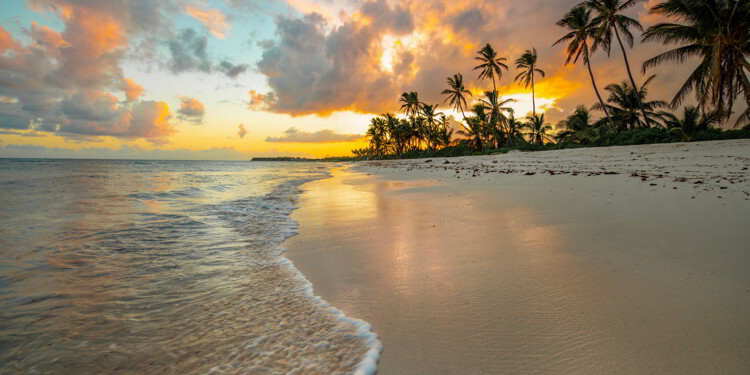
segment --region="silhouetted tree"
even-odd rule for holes
[[[589,48],[588,43],[589,39],[595,38],[595,28],[590,21],[590,11],[582,6],[577,6],[570,10],[562,19],[557,22],[558,26],[566,28],[570,31],[553,44],[567,43],[566,49],[567,53],[566,65],[573,61],[575,64],[582,56],[584,64],[587,66],[589,72],[594,90],[607,118],[614,128],[614,123],[611,118],[597,87],[591,65]]]
[[[748,107],[738,118],[735,127],[750,120],[750,81],[747,75],[750,70],[748,59],[750,55],[750,0],[667,0],[651,8],[650,13],[673,18],[679,23],[665,22],[649,27],[643,35],[643,42],[653,41],[679,46],[643,62],[643,71],[666,62],[673,63],[682,63],[689,58],[695,57],[701,60],[678,91],[670,104],[673,109],[680,104],[688,93],[694,90],[700,107],[704,110],[713,109],[728,118],[731,114],[736,98],[743,93]]]
[[[545,72],[537,68],[537,52],[535,48],[531,50],[527,50],[521,57],[516,60],[516,69],[522,69],[523,71],[516,76],[515,79],[519,84],[523,83],[525,88],[529,88],[530,85],[532,89],[532,96],[533,116],[536,116],[535,103],[535,74],[541,75],[541,77],[545,77]]]
[[[497,57],[497,53],[488,42],[482,49],[477,52],[479,56],[474,58],[480,62],[480,65],[476,66],[473,70],[480,70],[479,79],[483,80],[488,78],[492,80],[493,84],[493,91],[497,91],[495,79],[496,75],[498,80],[502,78],[502,69],[508,70],[508,66],[503,62],[507,59],[502,57]]]

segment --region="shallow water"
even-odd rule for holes
[[[371,371],[380,346],[366,323],[350,319],[312,295],[311,285],[282,256],[281,242],[295,233],[296,225],[288,216],[295,207],[301,183],[330,176],[327,166],[309,163],[190,162],[180,161],[0,160],[0,365],[1,373],[296,373],[348,373],[356,370]]]

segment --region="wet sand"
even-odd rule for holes
[[[750,254],[750,141],[724,141],[690,144],[604,148],[445,159],[361,163],[334,171],[334,178],[309,183],[293,216],[300,224],[300,234],[286,242],[287,256],[314,285],[315,293],[350,316],[370,322],[384,345],[378,374],[750,374]]]

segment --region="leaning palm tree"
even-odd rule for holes
[[[502,57],[497,57],[497,53],[488,42],[487,45],[477,52],[479,56],[474,58],[480,62],[480,65],[476,66],[473,70],[480,70],[479,79],[483,80],[488,78],[492,80],[493,84],[493,91],[497,91],[496,87],[495,76],[498,80],[502,78],[502,69],[508,70],[508,66],[503,62],[507,59]]]
[[[525,126],[530,130],[528,134],[530,138],[531,143],[535,143],[539,145],[544,145],[544,141],[551,141],[554,139],[552,135],[548,134],[552,129],[552,126],[545,122],[544,117],[544,113],[538,116],[528,117],[529,122]]]
[[[707,130],[720,123],[722,117],[720,113],[716,111],[712,111],[701,113],[700,109],[694,106],[686,106],[682,118],[679,118],[673,114],[664,112],[660,115],[664,118],[664,123],[668,129],[679,131],[683,136],[686,141],[690,141],[694,140],[695,134],[701,131]]]
[[[567,13],[562,19],[557,22],[558,26],[566,28],[570,31],[552,45],[568,42],[566,48],[567,56],[565,65],[568,65],[572,60],[574,64],[583,56],[583,63],[587,66],[591,79],[593,88],[609,122],[614,126],[613,122],[596,85],[590,61],[589,39],[595,38],[595,29],[590,21],[590,11],[582,6],[576,6]]]
[[[467,102],[464,95],[467,94],[472,97],[471,92],[465,88],[462,75],[460,72],[451,77],[447,77],[447,81],[450,87],[442,92],[441,95],[448,95],[444,102],[444,103],[450,101],[451,106],[462,113],[463,118],[465,118],[464,108],[467,107]]]
[[[532,100],[533,116],[536,116],[535,103],[535,74],[538,73],[541,77],[545,77],[545,72],[537,68],[537,52],[535,48],[531,50],[526,50],[522,56],[516,60],[516,68],[524,70],[515,77],[515,81],[519,81],[519,84],[523,83],[525,88],[529,88],[530,85],[532,89]]]
[[[647,86],[656,77],[652,74],[644,83],[640,90],[634,90],[626,80],[619,84],[610,84],[604,88],[610,92],[607,108],[616,120],[620,129],[629,129],[637,127],[648,127],[651,119],[658,119],[661,115],[654,110],[667,106],[666,102],[660,100],[652,101],[646,101],[648,90]],[[598,103],[592,109],[599,110],[603,109]],[[643,112],[638,111],[642,105]]]
[[[592,47],[594,50],[600,45],[610,55],[613,33],[622,51],[624,60],[629,79],[634,92],[637,92],[638,88],[633,77],[630,67],[626,50],[623,44],[622,36],[632,49],[634,39],[630,29],[632,27],[642,32],[644,27],[636,20],[623,14],[624,11],[640,2],[642,0],[586,0],[583,4],[590,9],[595,11],[598,14],[591,21],[592,25],[596,28],[596,41]],[[639,102],[639,108],[648,126],[651,126],[642,104]]]
[[[670,103],[672,108],[678,106],[689,92],[694,90],[700,108],[704,110],[712,108],[721,113],[727,118],[731,115],[732,109],[738,96],[743,93],[748,107],[738,118],[735,127],[745,122],[750,122],[750,81],[747,76],[750,71],[750,41],[750,3],[746,0],[666,0],[651,8],[650,13],[669,17],[679,23],[665,22],[649,27],[643,35],[643,42],[653,41],[678,46],[643,62],[643,71],[663,63],[682,63],[689,58],[699,58],[699,64],[683,84]]]
[[[401,109],[407,116],[412,117],[416,116],[420,111],[422,107],[422,104],[419,100],[417,92],[404,92],[400,98],[401,105]]]

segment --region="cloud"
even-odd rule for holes
[[[139,101],[144,89],[134,81],[124,78],[121,65],[131,40],[140,36],[144,38],[164,31],[168,23],[163,20],[164,14],[171,6],[171,0],[162,2],[113,0],[104,2],[93,0],[29,0],[30,9],[40,12],[50,12],[58,16],[63,26],[61,31],[32,22],[30,28],[22,30],[28,41],[25,46],[0,26],[0,74],[0,97],[13,99],[0,105],[0,127],[21,130],[27,129],[57,133],[69,139],[78,139],[105,136],[125,138],[144,138],[155,143],[162,143],[174,130],[169,121],[170,116],[167,104],[157,101],[147,102]],[[126,97],[125,103],[117,98],[120,93]]]
[[[276,99],[275,94],[272,92],[266,94],[262,94],[258,93],[254,90],[250,90],[249,93],[250,97],[250,101],[247,107],[252,110],[265,110],[271,107],[275,103]]]
[[[176,74],[187,71],[200,71],[208,73],[211,72],[211,62],[208,56],[207,49],[207,37],[201,36],[192,28],[187,28],[182,30],[176,38],[168,42],[168,47],[171,54],[171,59],[169,63],[169,69]]]
[[[223,60],[215,65],[208,53],[208,38],[198,34],[193,28],[185,28],[176,37],[167,43],[170,54],[170,59],[167,65],[170,71],[175,74],[179,74],[185,72],[196,72],[210,73],[215,70],[220,72],[231,78],[235,78],[246,71],[250,66],[246,64],[236,64],[227,60]]]
[[[250,66],[247,64],[235,64],[231,62],[224,60],[219,63],[216,69],[223,73],[230,78],[235,78],[246,71]]]
[[[0,52],[4,53],[8,51],[17,51],[21,49],[21,44],[13,38],[11,34],[0,25]]]
[[[266,138],[265,142],[294,143],[323,143],[346,142],[354,142],[363,139],[364,135],[346,134],[337,133],[332,130],[326,129],[314,132],[307,132],[301,131],[294,127],[285,130],[282,136],[278,137],[270,137]]]
[[[244,124],[239,124],[238,126],[239,130],[237,134],[239,138],[243,138],[246,136],[247,132],[244,126]]]
[[[511,83],[516,73],[512,61],[532,46],[538,48],[540,68],[546,71],[547,77],[538,81],[537,92],[538,96],[554,100],[561,110],[571,111],[579,104],[591,105],[596,101],[585,68],[579,65],[564,68],[564,46],[551,46],[565,32],[554,23],[581,0],[529,0],[504,2],[500,8],[495,0],[459,1],[437,0],[414,0],[407,2],[366,0],[359,2],[350,2],[352,9],[339,17],[309,13],[301,17],[276,17],[275,38],[257,43],[263,53],[256,67],[265,77],[271,94],[275,94],[275,103],[265,105],[265,110],[297,116],[311,114],[326,115],[336,111],[353,111],[365,113],[379,113],[399,110],[398,97],[404,91],[418,91],[422,100],[428,103],[442,103],[444,98],[440,94],[446,87],[445,78],[457,73],[463,73],[467,87],[477,94],[491,88],[491,82],[479,82],[474,68],[476,51],[486,43],[491,43],[502,57],[508,58],[511,68],[498,83],[504,95],[515,95],[525,90]],[[627,76],[619,49],[613,49],[611,57],[601,53],[594,54],[592,62],[600,89],[610,83],[623,81]],[[653,84],[650,97],[663,98],[672,96],[688,72],[689,63],[674,69],[659,68],[657,79],[663,84]],[[639,44],[628,53],[632,67],[663,50],[663,46]],[[634,17],[645,14],[643,8],[633,7],[628,14]],[[635,68],[636,81],[641,83],[645,79]]]
[[[141,137],[149,139],[162,139],[176,131],[169,122],[170,117],[170,112],[167,104],[163,102],[149,101],[138,103],[132,110],[132,114],[129,119],[129,126],[126,131],[125,136],[132,137]]]
[[[451,18],[451,24],[454,30],[465,30],[471,32],[475,32],[482,29],[488,21],[488,16],[480,8],[470,8],[460,12]]]
[[[144,89],[143,87],[131,79],[125,78],[123,81],[122,91],[125,93],[127,101],[131,101],[131,102],[136,100],[143,95]]]
[[[361,111],[376,111],[383,108],[386,101],[392,101],[399,87],[398,77],[383,73],[380,67],[380,57],[382,53],[381,39],[387,34],[406,35],[413,27],[413,16],[400,5],[390,6],[383,0],[368,2],[363,5],[360,19],[348,21],[331,29],[323,17],[314,13],[306,15],[302,19],[280,17],[276,19],[276,41],[262,43],[263,52],[261,60],[257,64],[258,70],[265,76],[277,99],[270,107],[272,111],[294,115],[301,115],[314,113],[325,114],[338,110],[349,109]]]
[[[185,5],[185,13],[196,19],[217,38],[224,39],[230,28],[230,26],[226,20],[224,14],[218,9],[205,9],[191,5]]]
[[[53,53],[60,48],[70,46],[68,42],[64,40],[60,33],[46,26],[40,26],[33,20],[29,35],[35,44],[35,45],[52,53]]]
[[[197,99],[188,97],[181,97],[180,100],[181,100],[180,107],[177,112],[179,119],[193,123],[198,124],[202,123],[205,112],[205,108],[204,104]]]
[[[153,143],[164,143],[166,137],[174,133],[175,129],[170,122],[171,114],[167,104],[159,101],[143,101],[126,108],[113,106],[102,109],[98,106],[102,104],[106,105],[109,98],[87,98],[85,102],[75,104],[69,101],[67,110],[73,113],[75,119],[59,126],[58,132],[82,136],[113,136],[123,138],[144,138]]]
[[[8,130],[0,130],[0,134],[7,135],[14,135],[24,137],[44,137],[47,135],[46,134],[35,132],[23,132]]]

